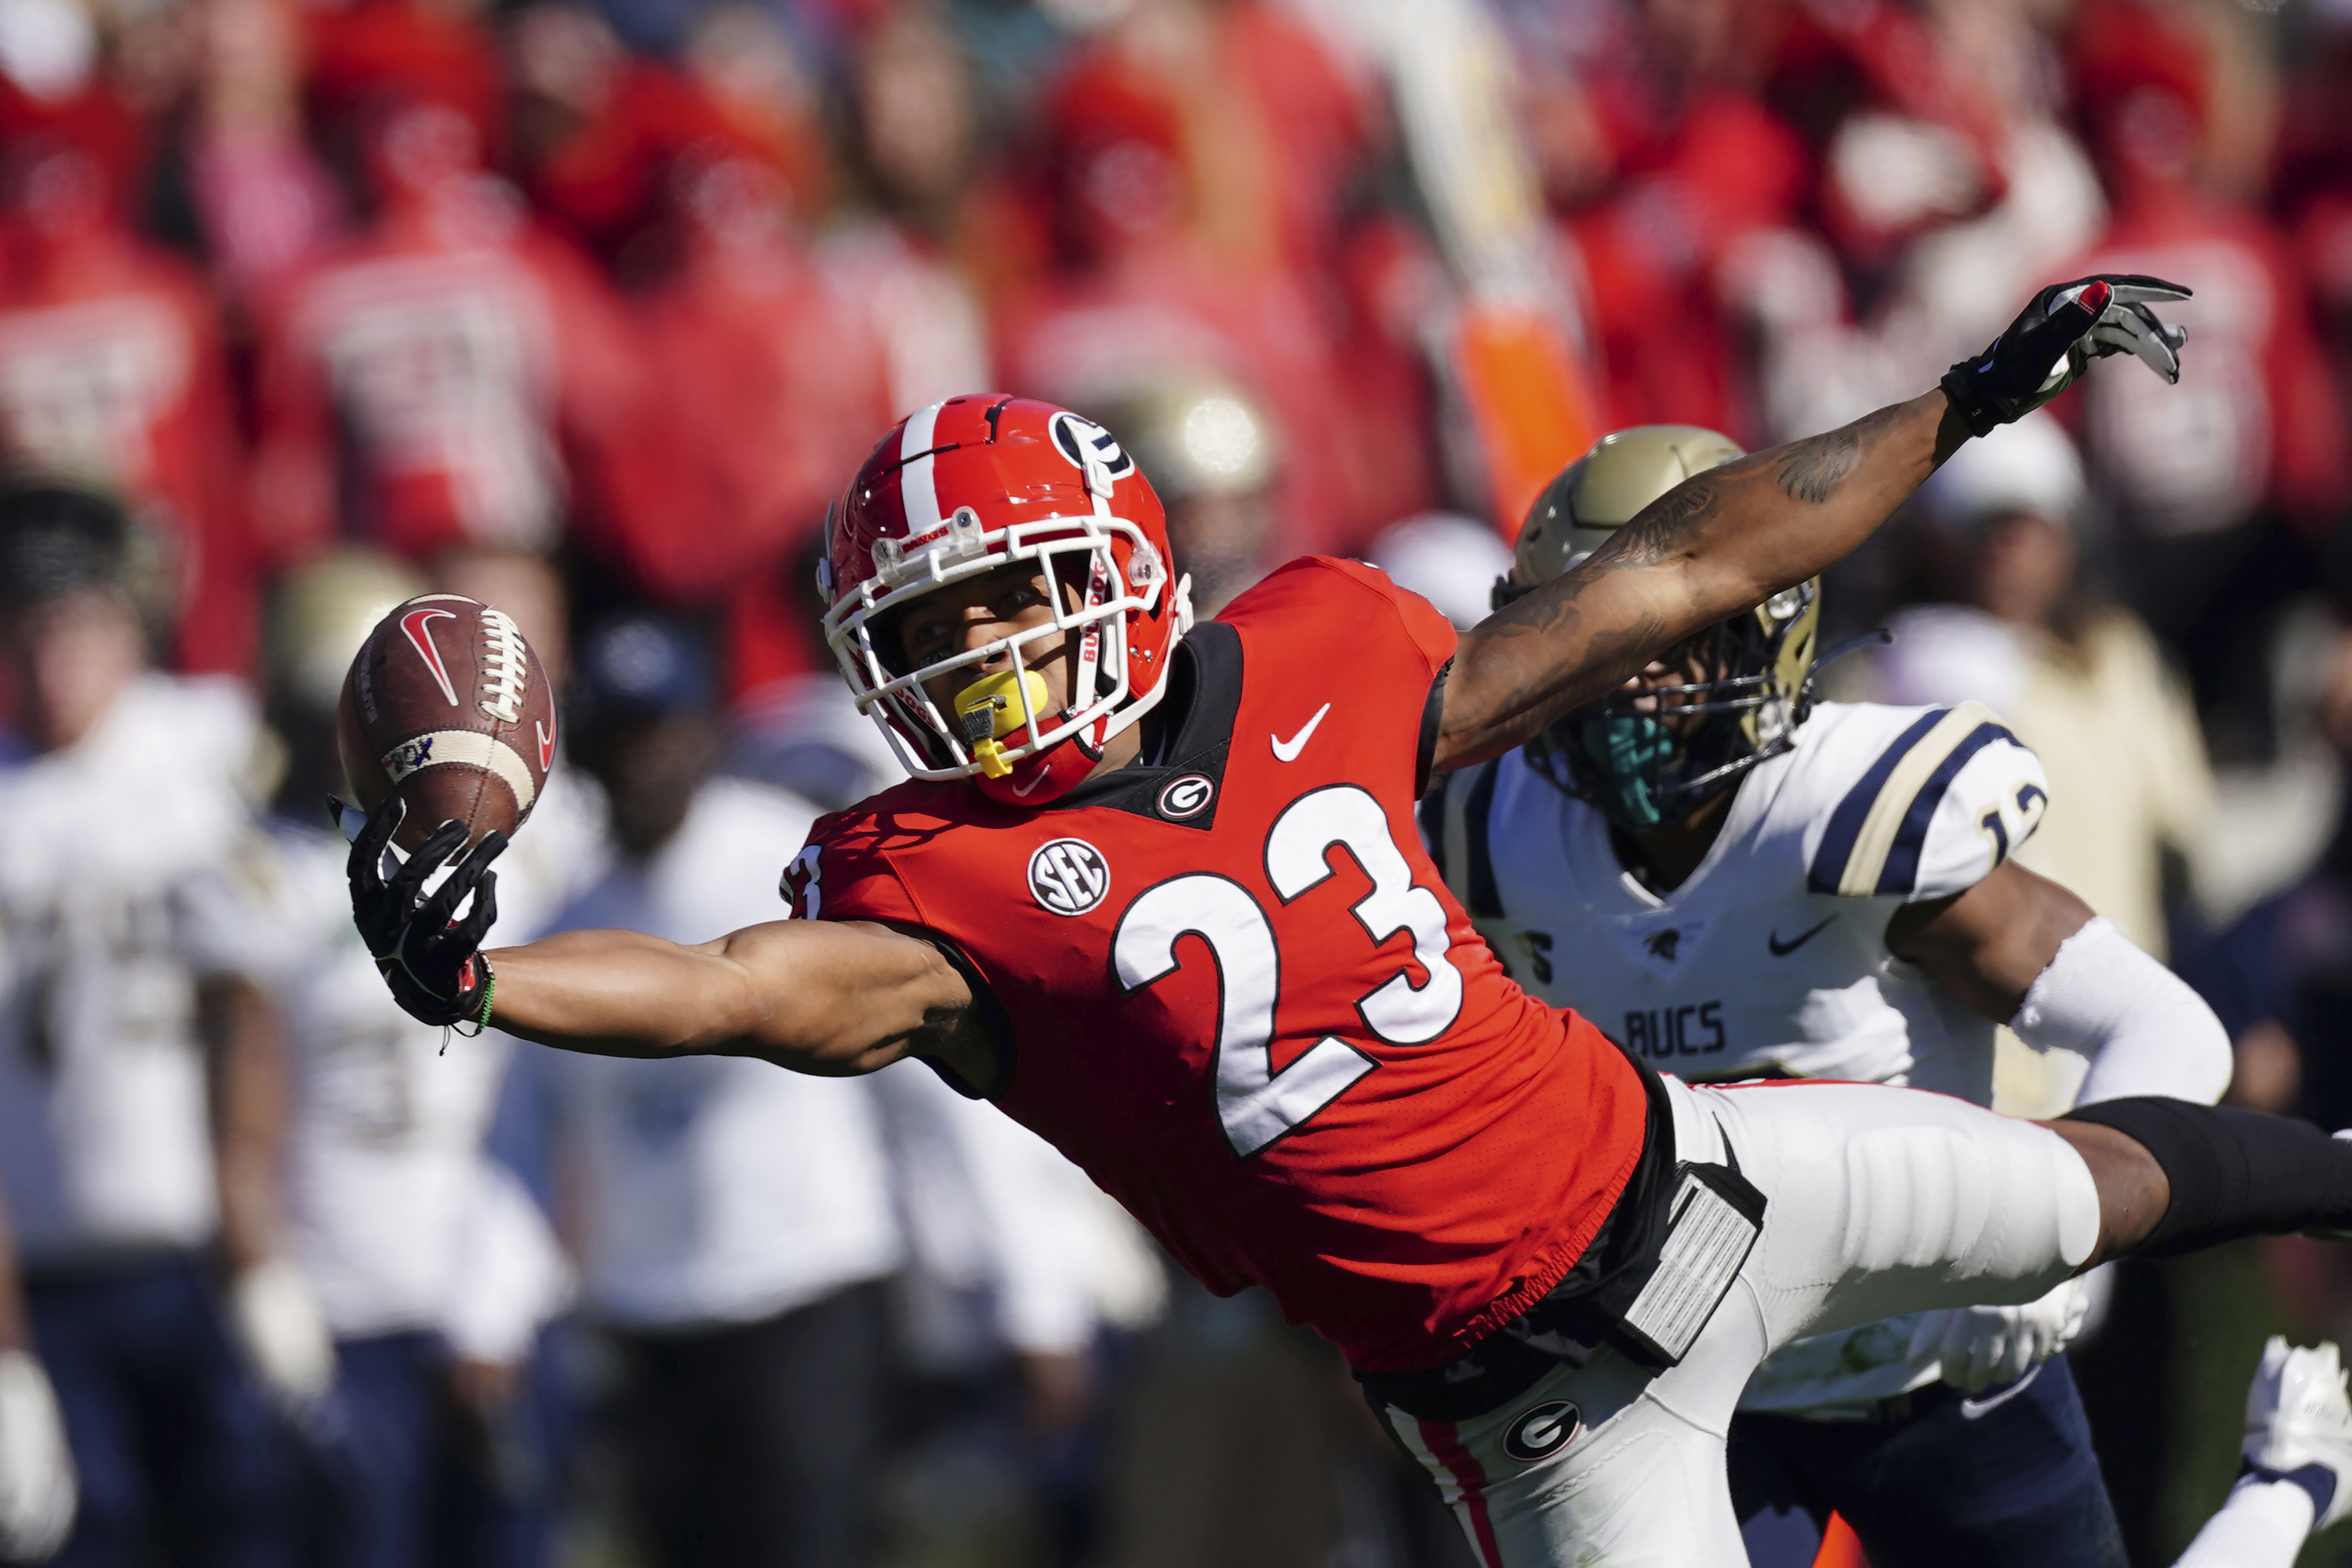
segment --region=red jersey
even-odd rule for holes
[[[1143,758],[1032,812],[999,806],[965,783],[908,783],[820,821],[787,879],[796,915],[919,927],[957,946],[1003,1007],[1010,1035],[1004,1082],[988,1088],[1001,1108],[1062,1150],[1136,1216],[1185,1268],[1219,1295],[1258,1284],[1366,1372],[1417,1372],[1446,1362],[1540,1299],[1574,1265],[1632,1174],[1644,1145],[1646,1093],[1634,1068],[1586,1021],[1534,1001],[1507,978],[1423,849],[1412,819],[1433,689],[1454,649],[1454,633],[1431,606],[1358,563],[1308,558],[1282,569],[1185,638]]]
[[[110,223],[48,249],[20,234],[8,236],[8,265],[0,275],[0,458],[89,479],[116,490],[167,543],[177,581],[175,662],[184,668],[244,674],[254,654],[256,563],[215,308],[199,279],[170,258]]]
[[[346,531],[419,559],[459,543],[535,551],[605,513],[647,400],[633,328],[606,285],[571,247],[479,185],[470,195],[392,212],[373,230],[289,279],[259,314],[257,509],[277,553],[293,556]]]

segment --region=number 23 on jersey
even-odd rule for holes
[[[1220,978],[1220,1005],[1214,1062],[1216,1104],[1225,1136],[1237,1156],[1255,1154],[1303,1124],[1377,1065],[1371,1058],[1335,1037],[1326,1036],[1277,1072],[1273,1069],[1272,1047],[1283,960],[1269,918],[1255,896],[1229,877],[1206,872],[1180,875],[1146,889],[1121,915],[1112,946],[1118,984],[1130,994],[1163,979],[1180,967],[1175,943],[1185,934],[1200,936],[1214,957]],[[1433,891],[1416,885],[1378,801],[1360,786],[1334,785],[1312,791],[1283,810],[1268,833],[1265,852],[1267,879],[1285,906],[1305,896],[1332,875],[1328,851],[1344,848],[1373,883],[1350,910],[1375,944],[1406,931],[1427,980],[1417,987],[1402,970],[1356,1002],[1367,1029],[1387,1044],[1410,1047],[1433,1041],[1452,1025],[1463,1004],[1462,978],[1448,958],[1446,911]]]

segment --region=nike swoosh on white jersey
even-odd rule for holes
[[[1295,761],[1332,706],[1327,701],[1302,729],[1287,741],[1270,733],[1270,742],[1274,754],[1280,761],[1286,763]]]
[[[2038,1363],[2017,1381],[2005,1389],[1984,1399],[1963,1398],[1960,1403],[1960,1414],[1963,1419],[1971,1421],[1979,1419],[2026,1391],[2035,1382],[2046,1363]]]

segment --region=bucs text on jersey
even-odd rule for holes
[[[1511,985],[1421,846],[1411,814],[1434,735],[1434,693],[1455,638],[1435,610],[1365,565],[1311,557],[1282,569],[1181,643],[1172,690],[1136,765],[1095,777],[1034,812],[999,806],[962,782],[903,784],[819,822],[785,879],[798,917],[886,921],[951,944],[1001,1006],[1006,1024],[1003,1081],[978,1088],[1076,1161],[1211,1289],[1228,1295],[1257,1283],[1366,1372],[1415,1372],[1443,1363],[1538,1300],[1573,1266],[1641,1159],[1647,1106],[1639,1071],[1597,1031]]]
[[[1789,751],[1757,764],[1739,784],[1715,844],[1683,884],[1660,896],[1622,866],[1601,813],[1552,786],[1517,752],[1454,775],[1423,807],[1423,822],[1450,882],[1512,973],[1534,994],[1580,1013],[1658,1068],[1699,1082],[1778,1076],[1892,1082],[1991,1103],[1995,1028],[1886,949],[1886,922],[1901,904],[1958,894],[1985,877],[2038,826],[2048,797],[2040,761],[1979,704],[1944,709],[1824,703],[1815,708]],[[1796,1409],[1886,1398],[1934,1379],[1934,1352],[1913,1362],[1907,1318],[1796,1342],[1769,1360],[1751,1381],[1742,1409]]]

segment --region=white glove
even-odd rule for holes
[[[1938,1363],[1941,1381],[1970,1393],[2013,1381],[2063,1349],[2082,1328],[2090,1302],[2076,1279],[2067,1279],[2038,1300],[2017,1306],[1982,1306],[1933,1310],[1923,1314],[1911,1342],[1910,1355],[1916,1362],[1931,1354]]]
[[[78,1505],[77,1480],[60,1415],[51,1385],[37,1360],[21,1350],[0,1351],[0,1558],[35,1563],[50,1557],[65,1544]]]
[[[270,1258],[238,1274],[229,1286],[229,1315],[236,1341],[268,1393],[284,1406],[299,1410],[325,1395],[335,1379],[336,1361],[333,1342],[311,1289],[296,1268],[283,1258]]]

